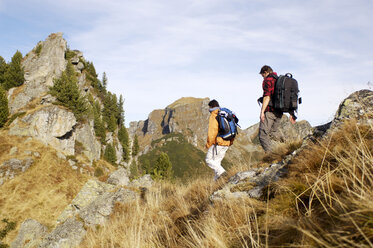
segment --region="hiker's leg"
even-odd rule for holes
[[[259,128],[259,137],[260,143],[264,150],[266,151],[270,151],[271,149],[271,143],[270,134],[275,117],[275,115],[271,112],[265,112],[265,116],[264,121],[260,121]]]
[[[222,174],[226,171],[221,165],[221,163],[224,158],[227,151],[229,147],[227,146],[217,146],[217,155],[215,160],[216,166],[216,179]]]
[[[225,172],[225,169],[221,166],[221,162],[223,159],[228,148],[229,147],[223,146],[215,146],[215,145],[210,147],[206,155],[206,160],[205,158],[206,163],[210,168],[214,170],[215,175],[215,179]]]
[[[274,117],[272,127],[270,131],[270,136],[273,137],[274,140],[278,141],[283,142],[284,138],[282,133],[280,129],[280,125],[283,114],[282,112],[273,112]]]

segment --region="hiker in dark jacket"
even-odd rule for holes
[[[263,149],[267,152],[271,150],[271,138],[277,139],[281,139],[281,135],[279,132],[279,127],[283,112],[277,110],[272,107],[270,103],[272,97],[273,97],[277,73],[273,71],[271,67],[267,65],[265,65],[261,68],[260,73],[264,79],[262,84],[263,90],[263,97],[261,110],[260,114],[259,137],[260,142]],[[290,119],[291,123],[295,124],[295,118],[294,114],[290,114]]]

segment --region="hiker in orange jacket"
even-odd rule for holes
[[[215,100],[211,100],[208,104],[210,108],[210,113],[208,129],[208,133],[206,147],[208,149],[205,160],[207,164],[210,168],[214,170],[215,175],[214,180],[216,180],[221,177],[224,173],[226,174],[225,169],[221,166],[221,162],[223,159],[227,150],[228,150],[229,146],[233,144],[233,140],[225,140],[219,136],[218,138],[219,125],[217,120],[217,116],[220,108],[219,103]]]

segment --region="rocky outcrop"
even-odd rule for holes
[[[72,247],[77,247],[81,243],[85,236],[86,232],[84,227],[84,223],[74,218],[70,218],[62,224],[56,227],[41,243],[38,247],[41,248],[46,248],[59,247],[63,248]]]
[[[368,123],[372,124],[373,112],[373,91],[369,90],[361,90],[353,93],[344,100],[340,105],[333,121],[333,125],[336,125],[341,122],[348,119],[355,119],[361,123]]]
[[[95,160],[99,160],[101,155],[101,145],[99,141],[97,140],[93,126],[93,122],[89,123],[85,123],[80,125],[76,128],[75,133],[76,141],[80,142],[84,146],[84,150],[83,152],[84,154],[91,162]]]
[[[28,220],[23,223],[16,239],[13,241],[12,246],[16,248],[20,247],[77,247],[85,237],[86,233],[86,228],[90,226],[102,225],[106,222],[113,211],[115,204],[119,202],[124,203],[134,201],[139,195],[139,193],[122,187],[118,187],[120,180],[114,180],[115,185],[102,182],[95,180],[89,180],[84,186],[69,206],[67,206],[57,220],[57,226],[48,234],[45,227],[36,221],[32,220]],[[114,177],[118,178],[123,174],[121,170],[113,175],[111,182]],[[28,246],[29,244],[33,246]]]
[[[115,190],[115,186],[95,180],[89,180],[83,187],[77,195],[69,205],[65,209],[58,218],[57,221],[58,223],[62,223],[68,219],[76,215],[83,209],[96,200],[99,196],[104,194],[105,192],[109,192]]]
[[[288,172],[286,167],[295,155],[298,154],[301,149],[297,150],[299,151],[295,151],[289,155],[281,162],[272,164],[266,168],[254,169],[248,170],[250,171],[239,172],[228,180],[228,181],[223,188],[215,192],[211,195],[210,200],[213,201],[246,197],[252,198],[259,199],[263,198],[263,189],[267,187],[270,183],[278,181],[282,177]]]
[[[0,165],[0,185],[2,185],[5,181],[9,179],[13,179],[15,176],[24,172],[34,163],[34,161],[31,157],[22,160],[13,158],[4,162]]]
[[[75,139],[73,135],[76,123],[76,119],[73,114],[73,113],[61,107],[51,105],[49,106],[43,107],[26,114],[23,118],[18,118],[10,125],[9,132],[10,135],[25,136],[33,137],[41,141],[47,145],[50,145],[58,150],[62,151],[68,155],[74,155],[74,151]]]
[[[163,110],[155,110],[150,113],[147,120],[138,122],[131,122],[129,130],[130,137],[133,138],[135,134],[139,137],[139,145],[143,148],[147,147],[152,141],[160,138],[169,133],[182,133],[188,140],[191,143],[197,147],[201,148],[204,146],[205,138],[207,131],[207,124],[209,115],[208,106],[209,99],[207,98],[202,99],[189,97],[185,97],[178,100],[168,106]]]
[[[52,34],[44,41],[39,43],[24,59],[22,64],[25,72],[25,82],[22,90],[13,90],[9,91],[9,108],[12,115],[24,107],[34,99],[40,97],[48,92],[50,86],[53,86],[53,79],[59,77],[66,67],[65,52],[67,48],[67,43],[62,37],[62,33],[55,33],[57,34]],[[38,53],[35,51],[41,49]]]
[[[126,186],[128,185],[130,181],[129,179],[127,170],[123,168],[121,168],[117,170],[110,175],[107,181],[107,183],[114,185],[121,186]]]
[[[10,248],[28,248],[37,247],[37,245],[41,243],[42,239],[47,235],[47,227],[46,227],[35,220],[31,219],[27,219],[27,220],[23,222],[21,226],[18,234],[16,238],[11,244]]]

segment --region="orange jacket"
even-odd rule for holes
[[[233,144],[233,140],[225,140],[220,137],[217,137],[219,128],[219,125],[216,117],[219,111],[219,109],[217,109],[212,112],[211,113],[209,119],[208,133],[206,147],[207,149],[211,147],[212,145],[216,144],[222,146],[229,146]]]

